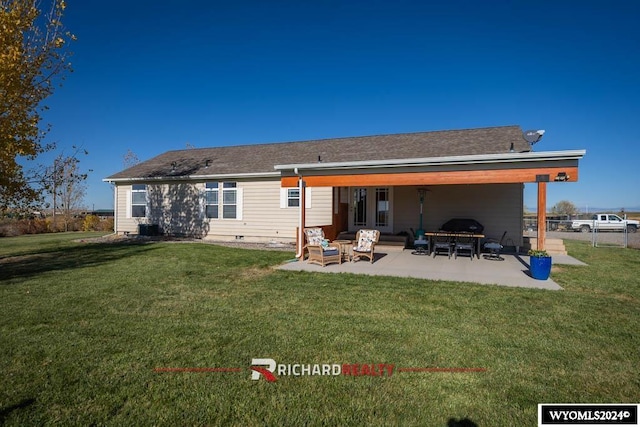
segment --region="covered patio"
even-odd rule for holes
[[[523,200],[524,183],[536,183],[538,188],[537,209],[538,224],[546,221],[546,202],[547,184],[551,182],[575,182],[578,178],[578,162],[585,154],[584,150],[550,152],[515,152],[422,158],[413,158],[350,162],[322,162],[303,164],[276,165],[275,169],[282,173],[281,183],[282,189],[293,189],[299,200],[299,224],[297,230],[297,257],[302,256],[304,243],[303,229],[310,226],[321,226],[327,238],[333,240],[341,231],[355,232],[359,229],[376,229],[381,232],[394,233],[423,228],[423,201],[425,193],[430,193],[426,202],[425,231],[438,231],[441,224],[453,218],[473,218],[486,226],[484,237],[500,237],[505,231],[516,250],[522,246]],[[327,223],[315,223],[307,218],[306,188],[333,188],[332,220]],[[537,236],[537,249],[545,249],[545,234],[541,231]],[[420,211],[420,223],[411,220],[411,213],[416,217]],[[411,202],[419,198],[419,208]]]
[[[330,264],[324,267],[302,261],[294,261],[281,265],[279,269],[291,271],[303,271],[329,273],[347,273],[396,277],[407,277],[431,280],[439,280],[468,282],[487,285],[493,285],[542,289],[549,290],[562,290],[560,286],[551,279],[543,280],[533,279],[528,272],[528,256],[516,254],[502,254],[503,261],[488,260],[483,257],[471,261],[468,257],[450,258],[440,255],[435,257],[429,256],[413,255],[412,250],[391,246],[378,246],[376,250],[375,262],[372,264],[367,261],[347,262],[340,264]],[[581,265],[585,264],[569,256],[554,256],[553,261],[554,265],[560,264]]]

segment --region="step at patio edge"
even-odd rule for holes
[[[550,255],[568,255],[562,239],[551,239],[547,238],[545,241],[545,248]],[[525,238],[525,250],[537,248],[537,240],[534,238]]]

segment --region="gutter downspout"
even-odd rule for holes
[[[304,253],[304,227],[305,205],[305,191],[303,178],[301,174],[300,175],[297,166],[294,170],[294,173],[298,175],[298,185],[300,201],[299,213],[298,232],[298,246],[296,256],[296,258],[302,260]]]
[[[114,183],[112,182],[114,194],[114,227],[113,234],[116,235],[118,234],[118,226],[117,228],[118,220],[118,186]]]

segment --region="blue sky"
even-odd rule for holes
[[[258,143],[508,125],[548,131],[534,150],[587,149],[581,164],[579,182],[548,185],[548,206],[567,199],[581,207],[640,207],[638,129],[640,114],[640,1],[600,1],[544,0],[509,2],[475,1],[270,1],[122,1],[68,0],[66,26],[79,38],[73,47],[73,73],[47,102],[51,109],[45,119],[54,126],[48,138],[69,152],[72,145],[81,145],[90,152],[81,165],[93,170],[88,181],[87,207],[113,208],[112,187],[100,180],[123,169],[123,157],[130,148],[142,161],[172,149]],[[525,205],[535,207],[535,184],[525,189]]]

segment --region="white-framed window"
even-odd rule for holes
[[[300,205],[300,192],[298,188],[290,188],[288,189],[287,190],[287,207],[299,207]]]
[[[238,220],[242,219],[242,189],[238,187],[236,182],[215,182],[205,182],[204,207],[204,211],[206,218],[213,219],[234,219]]]
[[[131,192],[131,217],[135,218],[146,217],[147,209],[147,188],[145,184],[133,184]]]
[[[219,218],[219,182],[206,182],[205,185],[205,214],[207,218]]]
[[[299,188],[296,187],[292,188],[280,188],[280,209],[293,208],[299,208],[301,201],[300,192]],[[312,194],[311,187],[305,187],[305,209],[309,209],[312,207],[311,198]]]
[[[235,182],[222,182],[222,217],[225,219],[237,219],[237,204],[238,200],[237,193],[237,186]]]

